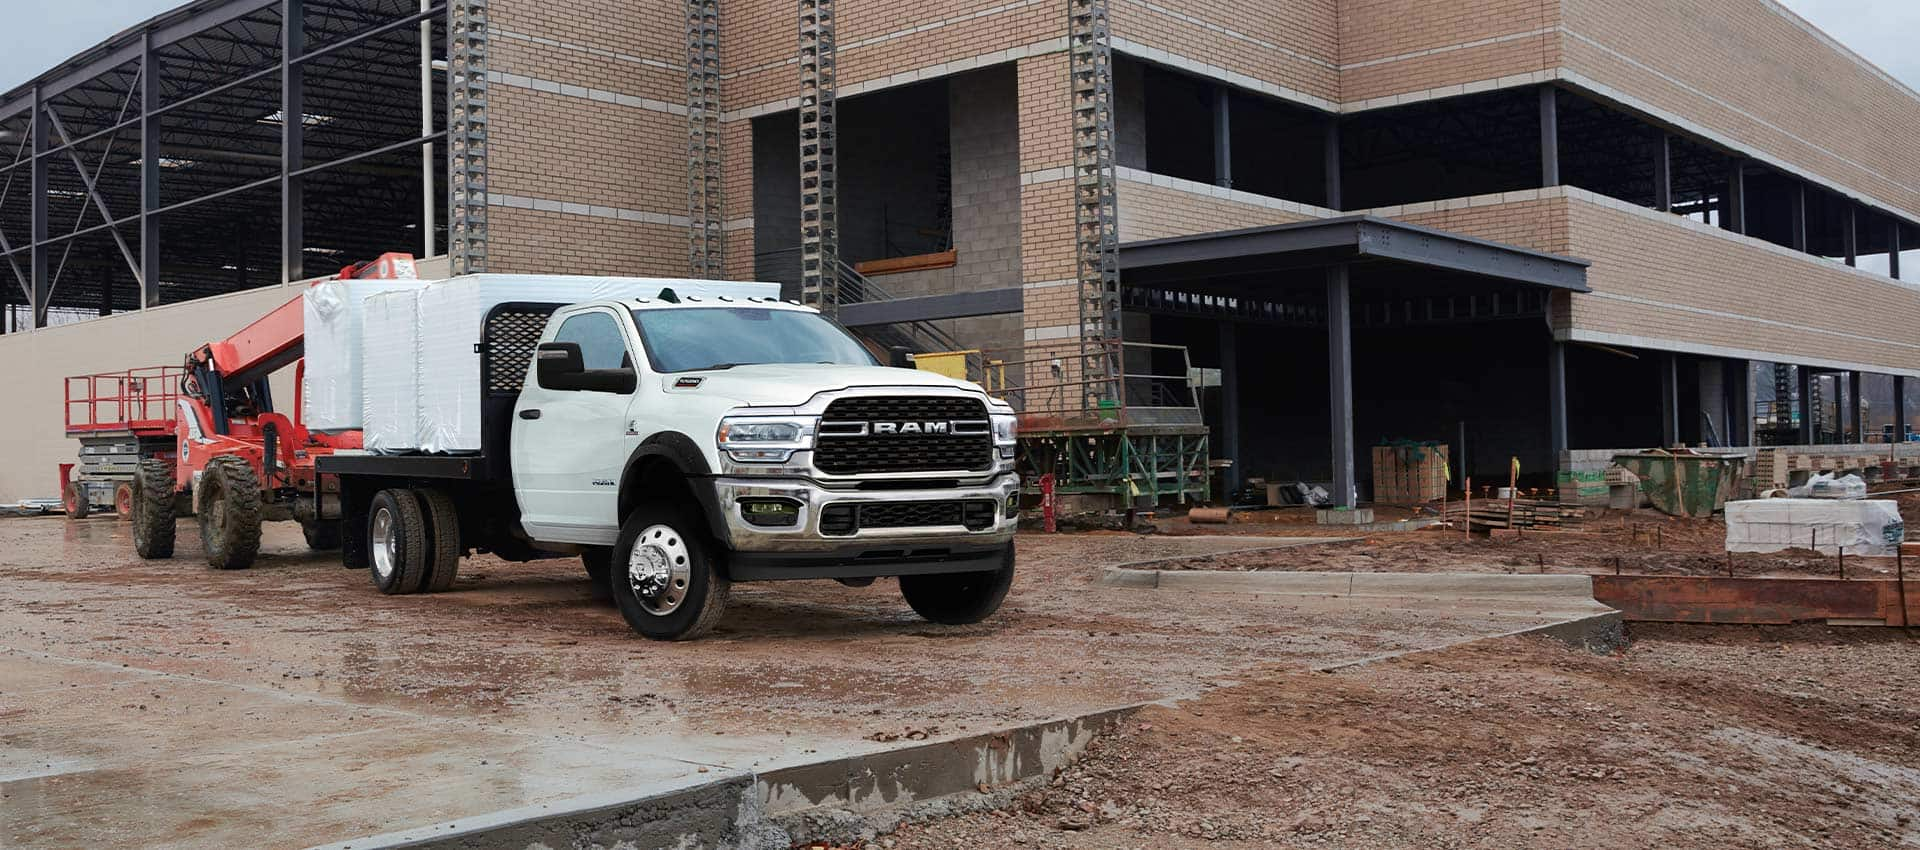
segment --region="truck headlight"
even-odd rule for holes
[[[717,444],[735,461],[753,463],[782,463],[788,461],[795,451],[812,448],[819,420],[812,418],[775,417],[727,417],[721,421],[717,434]]]
[[[1014,459],[1016,450],[1018,434],[1018,417],[1012,414],[992,414],[991,420],[995,444],[1002,459]]]

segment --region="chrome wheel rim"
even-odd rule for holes
[[[628,571],[629,585],[641,607],[655,616],[666,616],[677,610],[684,602],[690,586],[690,551],[683,535],[669,525],[654,525],[645,529],[636,540],[630,552]]]
[[[392,576],[398,558],[397,547],[397,537],[394,532],[394,519],[391,510],[382,506],[374,514],[370,528],[372,566],[377,576],[384,582]]]

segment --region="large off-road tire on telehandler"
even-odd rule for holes
[[[429,551],[425,515],[413,490],[395,488],[380,491],[373,497],[368,513],[368,556],[370,577],[382,594],[397,595],[418,593],[422,589],[431,555]]]
[[[428,559],[423,587],[425,592],[436,593],[450,590],[457,578],[462,549],[458,513],[453,499],[445,492],[432,488],[417,488],[414,492],[422,507],[426,524]]]
[[[342,545],[342,533],[340,520],[314,520],[302,523],[303,536],[309,548],[314,551],[332,551],[340,549]]]
[[[622,615],[636,632],[653,640],[682,641],[698,637],[717,625],[724,612],[731,588],[727,578],[718,567],[702,534],[699,520],[679,506],[657,502],[640,506],[628,516],[613,547],[609,588]]]
[[[1014,545],[1008,543],[1000,569],[984,572],[901,576],[899,582],[903,596],[913,610],[927,620],[944,625],[966,625],[980,622],[997,611],[1008,593],[1015,571]]]
[[[262,499],[258,479],[252,467],[242,458],[230,455],[213,458],[207,465],[198,483],[200,509],[198,513],[200,533],[208,564],[215,569],[234,570],[251,568],[258,556],[262,526]]]
[[[161,559],[173,557],[176,528],[174,467],[164,460],[148,459],[141,462],[135,473],[131,510],[135,551],[142,559]]]

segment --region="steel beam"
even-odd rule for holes
[[[1558,340],[1549,340],[1547,357],[1548,382],[1549,432],[1552,463],[1557,472],[1569,447],[1567,408],[1565,343]]]
[[[43,113],[49,121],[50,128],[62,139],[64,152],[81,179],[89,198],[100,214],[103,221],[112,225],[108,229],[131,272],[138,279],[141,273],[140,264],[117,225],[118,221],[106,204],[97,186],[96,175],[98,171],[90,173],[81,157],[71,145],[71,140],[57,114],[53,109],[46,109]],[[112,146],[110,141],[107,150],[102,153],[101,168],[110,159]]]
[[[1801,445],[1814,445],[1814,412],[1811,408],[1813,374],[1809,366],[1796,366],[1798,398],[1796,403],[1800,421],[1799,440]]]
[[[159,77],[161,66],[155,55],[153,34],[149,31],[143,37],[141,88],[140,146],[141,240],[140,258],[141,276],[140,302],[142,308],[160,305],[160,219],[156,212],[161,202],[160,184],[162,144],[161,137],[162,122],[156,114],[160,99]]]
[[[1341,132],[1338,118],[1330,116],[1325,122],[1323,138],[1323,152],[1325,191],[1325,206],[1334,210],[1344,210],[1341,146]]]
[[[437,194],[436,189],[437,162],[432,140],[421,144],[421,191],[422,195],[421,230],[422,258],[434,256]],[[434,135],[435,106],[433,95],[432,38],[433,22],[429,17],[419,22],[420,136],[426,139]],[[420,12],[424,15],[434,11],[433,0],[420,0]]]
[[[1660,389],[1661,431],[1662,447],[1669,448],[1676,447],[1680,441],[1678,381],[1678,356],[1671,352],[1661,352],[1658,367],[1660,371]]]
[[[1558,186],[1561,181],[1558,136],[1557,101],[1557,89],[1550,84],[1539,87],[1539,108],[1541,163],[1541,185],[1545,187]]]
[[[1351,299],[1349,270],[1345,262],[1331,266],[1327,271],[1328,329],[1333,501],[1335,507],[1354,507],[1357,503],[1354,448],[1354,409],[1353,405]]]
[[[858,302],[841,305],[837,320],[849,328],[1018,313],[1023,310],[1024,292],[1019,286],[999,289],[966,291],[929,296]]]
[[[1220,439],[1221,457],[1230,463],[1225,472],[1224,490],[1228,495],[1227,501],[1231,505],[1231,495],[1239,486],[1242,479],[1240,441],[1240,399],[1237,379],[1238,361],[1238,325],[1231,321],[1221,321],[1218,325],[1220,353]]]
[[[1902,248],[1900,225],[1898,219],[1890,219],[1888,226],[1889,264],[1889,273],[1892,278],[1897,280],[1902,279],[1900,257]]]
[[[282,251],[282,282],[291,282],[304,278],[304,204],[303,179],[295,173],[304,166],[304,69],[296,61],[305,51],[304,12],[305,0],[282,0],[281,80],[282,84],[282,143],[280,168]]]
[[[1213,87],[1214,96],[1212,114],[1215,185],[1230,189],[1233,185],[1232,160],[1230,90],[1225,86],[1217,85]]]
[[[1906,442],[1908,433],[1908,418],[1906,410],[1906,378],[1896,374],[1893,378],[1893,433],[1892,438],[1894,442]]]
[[[1666,213],[1672,211],[1671,142],[1671,135],[1663,131],[1656,138],[1654,156],[1654,178],[1655,208]]]
[[[32,285],[30,289],[31,327],[38,328],[45,326],[51,291],[48,245],[49,229],[47,195],[48,187],[48,160],[43,156],[48,144],[48,123],[45,119],[46,112],[41,88],[35,85],[31,95],[34,105],[30,127],[32,158],[30,165],[30,219],[31,223],[30,246]]]
[[[1737,447],[1753,445],[1752,430],[1754,415],[1752,390],[1753,372],[1750,361],[1742,359],[1723,360],[1723,385],[1726,389],[1727,405],[1727,422],[1724,429],[1728,446]]]

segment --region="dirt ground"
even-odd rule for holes
[[[1611,656],[1595,656],[1538,638],[1501,639],[1324,674],[1272,669],[1174,708],[1147,709],[1040,790],[1000,810],[904,827],[874,845],[910,850],[962,847],[1127,848],[1271,847],[1334,848],[1887,848],[1920,846],[1920,709],[1910,690],[1920,678],[1920,643],[1898,632],[1832,629],[1636,626],[1632,648]]]
[[[1361,540],[1298,552],[1280,551],[1208,556],[1157,566],[1162,569],[1351,571],[1358,572],[1498,572],[1669,575],[1840,577],[1840,559],[1803,548],[1774,553],[1740,553],[1729,557],[1725,550],[1726,525],[1723,519],[1696,520],[1671,517],[1647,508],[1633,511],[1594,510],[1576,531],[1522,533],[1516,538],[1493,538],[1436,525],[1403,532],[1369,532]],[[1166,533],[1179,537],[1193,529],[1230,529],[1237,533],[1340,536],[1337,527],[1296,525],[1301,513],[1311,522],[1311,512],[1291,509],[1236,516],[1229,526],[1196,526],[1182,519],[1166,521]],[[1893,558],[1846,557],[1844,568],[1849,578],[1892,578],[1900,567]],[[1920,493],[1898,497],[1909,528],[1920,522]],[[1293,521],[1244,518],[1287,513]],[[1920,563],[1908,565],[1920,577]]]

